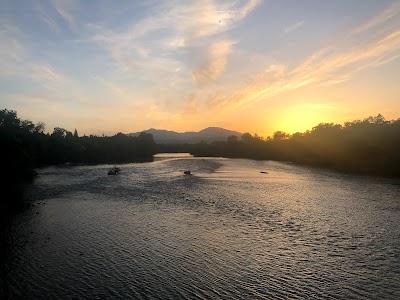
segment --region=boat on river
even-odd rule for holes
[[[117,175],[120,173],[121,169],[118,167],[115,166],[111,168],[108,170],[108,175]]]

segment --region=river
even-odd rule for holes
[[[195,158],[188,156],[160,155],[151,163],[121,165],[121,174],[113,176],[107,176],[108,165],[43,168],[26,195],[33,205],[14,219],[4,240],[5,266],[2,271],[1,289],[4,296],[13,299],[286,299],[400,299],[400,189],[399,180],[341,174],[336,172],[278,162],[215,158]],[[187,169],[191,169],[192,175],[182,174]]]

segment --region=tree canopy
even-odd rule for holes
[[[197,156],[216,156],[253,159],[290,161],[313,166],[331,168],[342,171],[385,176],[400,176],[400,119],[388,121],[379,113],[378,116],[347,122],[343,125],[331,123],[322,123],[303,133],[288,134],[282,131],[277,131],[271,136],[264,139],[255,134],[246,133],[242,135],[241,139],[236,141],[230,138],[225,142],[214,142],[210,144],[198,144],[193,147],[191,153]]]

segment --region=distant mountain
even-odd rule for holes
[[[203,141],[209,142],[216,141],[226,141],[229,136],[236,136],[239,138],[241,137],[242,133],[221,128],[217,127],[209,127],[198,132],[185,132],[181,133],[173,131],[155,129],[153,128],[143,131],[152,134],[156,143],[164,144],[181,143],[197,143]],[[142,132],[140,132],[127,134],[133,136],[137,136]]]

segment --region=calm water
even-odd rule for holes
[[[2,271],[2,290],[7,297],[18,299],[188,299],[302,299],[306,298],[375,299],[400,299],[400,184],[394,180],[346,175],[284,163],[244,160],[191,158],[191,157],[160,159],[152,163],[121,165],[121,175],[107,176],[107,166],[52,167],[39,170],[40,175],[28,195],[35,205],[17,217],[5,240],[6,266]],[[185,169],[190,169],[194,175],[183,175]]]

